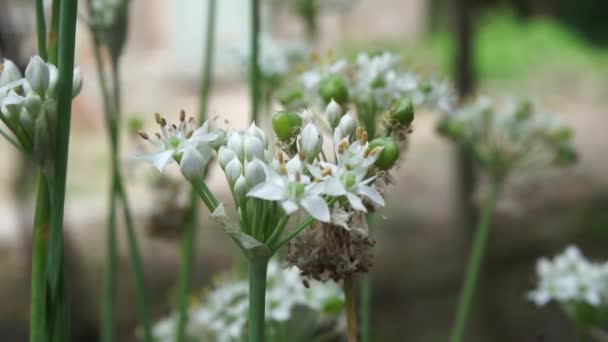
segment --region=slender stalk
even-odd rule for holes
[[[58,49],[57,38],[59,30],[60,4],[62,0],[53,0],[52,4],[51,21],[51,25],[48,34],[47,48],[48,50],[48,62],[53,64],[57,64],[58,54]]]
[[[269,259],[265,258],[257,258],[249,261],[249,309],[248,332],[248,342],[264,342],[265,340],[264,330],[265,324],[265,304],[266,286],[267,270]]]
[[[361,342],[367,342],[371,341],[371,315],[372,279],[372,273],[365,273],[363,277],[361,285],[361,303],[360,307],[361,317]],[[366,218],[371,236],[375,217],[373,213],[369,213]]]
[[[197,216],[197,195],[195,190],[192,190],[190,196],[189,212],[180,244],[180,261],[178,277],[177,312],[178,312],[175,336],[175,341],[182,342],[186,340],[186,329],[188,318],[188,310],[191,275],[195,257],[195,249]],[[216,0],[208,0],[204,52],[204,57],[199,100],[199,124],[205,121],[208,108],[208,100],[212,82],[213,55],[214,47],[216,7]]]
[[[37,37],[37,43],[38,53],[41,58],[46,61],[47,59],[46,36],[46,26],[44,14],[44,7],[43,0],[35,0],[36,21]]]
[[[50,211],[50,195],[47,182],[43,175],[39,173],[38,178],[35,219],[34,224],[31,287],[30,318],[30,342],[43,342],[47,340],[46,335],[46,268],[47,243],[49,227]]]
[[[358,342],[357,313],[355,307],[355,296],[353,277],[351,274],[345,276],[343,283],[345,299],[345,307],[347,318],[347,338],[348,342]]]
[[[490,189],[484,204],[478,224],[467,266],[466,273],[462,288],[454,321],[451,332],[450,339],[451,342],[460,342],[463,340],[467,319],[470,311],[474,293],[477,285],[480,269],[483,258],[486,243],[488,238],[491,220],[497,201],[499,194],[501,182],[497,180],[493,180],[490,185]]]
[[[65,194],[67,174],[67,168],[71,115],[73,73],[74,65],[75,39],[78,0],[63,0],[61,4],[59,26],[59,44],[57,110],[57,119],[55,131],[56,139],[53,182],[51,187],[52,197],[51,226],[50,239],[49,262],[48,269],[50,286],[54,293],[59,283],[60,270],[63,266],[63,227]]]
[[[259,58],[259,43],[260,21],[260,4],[259,0],[251,0],[251,16],[250,49],[249,77],[250,79],[250,99],[252,108],[251,120],[259,125],[259,118],[260,88],[260,74],[258,56]]]
[[[128,199],[123,185],[119,178],[117,188],[118,194],[122,201],[123,214],[125,218],[127,230],[127,237],[132,264],[136,288],[136,302],[139,321],[142,327],[143,337],[143,341],[148,342],[153,341],[153,338],[148,308],[146,298],[147,298],[145,284],[142,259],[133,221],[128,204]]]
[[[579,342],[586,342],[590,341],[589,336],[590,335],[588,329],[587,329],[584,327],[578,327],[576,331],[576,337],[577,337],[576,341]]]

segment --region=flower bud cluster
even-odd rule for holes
[[[336,325],[343,312],[344,303],[341,289],[336,284],[324,284],[313,281],[309,282],[307,287],[303,286],[300,279],[299,272],[296,268],[282,269],[278,262],[273,259],[269,264],[266,297],[266,331],[268,340],[280,340],[279,325],[298,323],[304,320],[314,323],[313,330]],[[220,279],[215,288],[207,293],[197,305],[191,306],[187,329],[190,341],[203,341],[233,342],[240,341],[245,334],[247,312],[249,305],[248,298],[249,284],[244,280],[225,277]],[[157,341],[174,341],[174,336],[176,320],[175,314],[157,323],[153,330]],[[290,336],[292,340],[307,340],[310,335],[314,335],[317,331],[306,331],[307,336]]]
[[[28,153],[36,153],[38,159],[41,164],[50,156],[49,146],[53,146],[52,142],[54,123],[56,115],[56,105],[58,70],[54,65],[48,64],[38,56],[33,56],[30,60],[23,76],[17,67],[12,61],[5,59],[0,66],[0,119],[13,134],[21,148]],[[79,68],[75,68],[73,79],[73,95],[76,96],[82,88],[82,75]]]
[[[504,177],[511,169],[534,167],[543,167],[549,165],[566,165],[576,162],[577,155],[572,143],[572,130],[556,117],[540,111],[529,100],[521,100],[508,103],[500,108],[487,98],[479,98],[472,103],[459,109],[444,117],[438,126],[438,130],[441,134],[470,149],[479,165],[494,177]]]
[[[539,306],[543,306],[552,301],[557,302],[574,321],[586,327],[593,326],[599,326],[607,322],[605,313],[608,308],[608,262],[591,262],[584,257],[576,246],[568,246],[563,253],[556,256],[552,259],[542,258],[537,262],[536,269],[538,280],[537,288],[528,293],[528,298]]]

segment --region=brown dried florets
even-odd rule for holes
[[[351,275],[355,273],[367,273],[372,265],[372,257],[371,248],[375,243],[370,237],[364,213],[349,213],[347,219],[342,223],[350,228],[346,230],[338,221],[331,224],[316,222],[296,238],[289,243],[287,261],[291,264],[299,268],[303,276],[323,281],[330,280],[339,281],[347,275]]]

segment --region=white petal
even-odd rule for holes
[[[294,201],[288,200],[281,202],[282,207],[286,214],[289,215],[296,211],[298,208],[298,206]]]
[[[346,191],[344,187],[340,181],[337,178],[333,177],[329,177],[323,182],[324,188],[324,193],[331,196],[340,196],[345,195]]]
[[[192,182],[203,179],[205,171],[206,162],[199,152],[193,148],[187,148],[184,153],[181,159],[180,166],[182,172],[186,179]]]
[[[371,201],[380,206],[384,206],[385,204],[383,197],[381,196],[379,192],[372,188],[372,187],[364,185],[359,185],[357,188],[357,193],[361,195],[363,195],[370,199]]]
[[[367,212],[367,210],[359,197],[349,192],[350,193],[346,193],[347,198],[353,209],[360,211]]]
[[[247,194],[248,197],[253,197],[267,200],[272,201],[278,201],[284,199],[284,189],[281,187],[275,184],[267,182],[259,184],[249,191]]]
[[[309,196],[303,198],[300,203],[305,210],[312,216],[316,219],[323,222],[330,222],[330,214],[328,206],[324,199],[319,196]]]
[[[133,159],[142,160],[150,163],[161,172],[165,166],[171,161],[173,154],[174,150],[168,150],[166,151],[162,151],[157,153],[140,155],[134,156],[132,157]]]

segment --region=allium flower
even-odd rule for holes
[[[302,208],[317,220],[326,222],[330,220],[329,210],[327,204],[321,195],[323,194],[323,188],[320,183],[311,182],[310,178],[303,174],[303,163],[298,154],[284,165],[280,165],[279,172],[265,166],[266,180],[256,186],[248,192],[247,196],[272,201],[279,201],[285,213],[289,215]]]
[[[154,139],[144,132],[140,132],[140,136],[154,145],[159,151],[149,154],[140,155],[133,157],[136,159],[147,161],[160,171],[173,159],[181,163],[183,162],[189,167],[191,161],[182,159],[196,159],[196,163],[201,166],[202,171],[212,156],[213,150],[209,145],[219,137],[218,132],[210,132],[209,126],[208,122],[197,128],[193,116],[186,120],[186,115],[184,111],[180,111],[179,123],[169,125],[164,117],[157,113],[155,115],[156,122],[160,127],[161,133],[155,135],[156,139]]]
[[[296,341],[304,341],[323,331],[323,326],[334,325],[341,316],[343,305],[343,297],[341,289],[336,284],[323,284],[313,281],[307,282],[307,288],[303,285],[298,270],[294,268],[283,269],[277,261],[273,260],[269,263],[267,279],[268,286],[266,297],[266,321],[269,340],[276,332],[277,324],[297,324],[304,319],[310,319],[313,323],[311,331],[306,332],[310,336],[290,336]],[[223,276],[212,291],[206,293],[198,304],[191,306],[187,330],[189,340],[196,341],[240,342],[245,333],[247,323],[246,318],[248,307],[248,285],[246,281]],[[174,335],[175,316],[171,315],[157,323],[154,328],[154,335],[159,342],[173,341]]]
[[[594,307],[608,304],[608,263],[596,263],[590,262],[584,258],[576,246],[570,246],[561,254],[556,256],[551,260],[542,257],[538,262],[536,269],[539,280],[538,287],[527,295],[537,306],[542,306],[551,301],[555,301],[561,304],[568,304],[580,302],[586,303]]]

